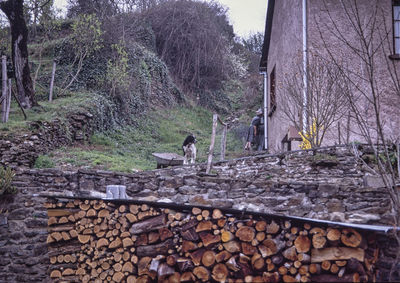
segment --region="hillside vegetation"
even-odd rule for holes
[[[150,1],[151,5],[116,6],[111,3],[122,3],[130,1],[104,1],[100,7],[97,1],[78,1],[70,5],[68,15],[71,19],[58,18],[51,13],[51,5],[46,15],[39,10],[39,22],[33,23],[31,18],[27,18],[30,39],[28,45],[31,74],[35,88],[35,96],[40,106],[26,110],[28,121],[61,119],[76,111],[89,111],[94,115],[95,133],[89,141],[56,150],[38,158],[35,167],[94,168],[129,172],[156,168],[152,152],[175,152],[181,155],[181,143],[190,132],[198,137],[198,162],[206,161],[211,134],[212,114],[217,113],[229,121],[236,120],[230,125],[227,144],[227,159],[243,154],[243,137],[253,110],[261,105],[261,82],[257,70],[259,55],[260,35],[242,41],[236,38],[226,16],[226,11],[218,4],[195,1]],[[0,134],[27,130],[27,124],[17,104],[13,101],[9,122],[0,126]],[[8,27],[4,24],[0,34],[3,53],[10,54]],[[47,102],[54,59],[57,64],[53,102]],[[216,159],[219,152],[219,140],[217,136]]]

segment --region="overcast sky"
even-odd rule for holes
[[[249,34],[259,32],[264,32],[266,11],[267,3],[268,0],[217,0],[217,2],[220,2],[223,6],[228,8],[228,14],[231,23],[234,27],[235,34],[241,37],[248,37]],[[66,7],[66,0],[55,0],[55,5],[58,7]]]

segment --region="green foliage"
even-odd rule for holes
[[[34,168],[54,168],[55,164],[54,163],[51,159],[51,158],[45,155],[40,155],[35,161]]]
[[[102,36],[103,32],[101,28],[101,24],[99,19],[95,15],[91,14],[81,14],[78,18],[72,25],[72,43],[74,48],[74,52],[81,55],[86,57],[96,51],[100,50],[102,46]]]
[[[112,96],[115,96],[117,89],[122,92],[126,92],[128,88],[129,84],[128,67],[128,55],[125,49],[125,45],[123,41],[120,41],[120,43],[111,45],[114,52],[113,56],[114,57],[107,62],[107,73],[106,78],[110,86],[110,92]]]
[[[0,196],[7,194],[15,194],[17,191],[17,189],[13,186],[12,185],[13,178],[15,177],[15,173],[11,168],[7,167],[0,166]]]

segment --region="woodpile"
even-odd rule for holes
[[[105,282],[276,282],[364,282],[375,279],[374,265],[379,257],[373,233],[363,234],[351,228],[314,227],[308,223],[296,225],[287,220],[270,219],[250,215],[225,215],[218,209],[206,209],[194,208],[190,211],[176,211],[171,209],[152,207],[146,204],[121,204],[99,200],[81,200],[59,201],[51,199],[45,205],[48,210],[48,242],[51,267],[50,276],[54,281]]]

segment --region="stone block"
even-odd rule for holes
[[[7,226],[8,222],[8,219],[6,215],[2,214],[0,214],[0,226]]]

